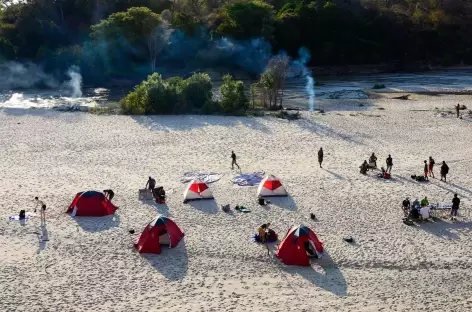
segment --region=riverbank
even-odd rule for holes
[[[406,101],[384,98],[356,100],[325,100],[325,114],[303,112],[304,119],[289,121],[268,117],[178,116],[97,116],[93,114],[6,108],[0,110],[0,175],[0,217],[0,274],[5,282],[0,284],[0,304],[3,310],[48,311],[52,310],[75,311],[248,311],[264,309],[274,311],[468,311],[472,308],[470,282],[472,275],[471,167],[472,119],[439,114],[434,110],[450,111],[457,102],[472,108],[471,97],[446,95],[437,97],[420,95]],[[311,267],[284,266],[273,255],[273,250],[253,243],[251,238],[259,225],[268,221],[282,238],[292,224],[304,224],[312,228],[323,242],[327,252],[322,260],[314,260]],[[139,255],[132,245],[137,236],[129,233],[132,228],[138,234],[158,213],[174,219],[186,235],[176,249],[164,249],[161,255]],[[401,201],[407,196],[413,199],[427,196],[431,202],[450,202],[455,192],[461,199],[460,217],[456,224],[446,219],[409,226],[402,223]],[[239,172],[231,170],[230,151],[236,151],[242,172],[264,171],[278,176],[290,194],[288,198],[273,199],[268,207],[257,205],[255,187],[234,186],[230,179]],[[77,192],[90,189],[99,191],[110,188],[115,191],[114,203],[120,208],[114,216],[99,218],[72,218],[64,212]],[[216,200],[182,204],[184,186],[179,179],[188,171],[211,171],[223,174],[221,180],[210,185]],[[415,182],[409,175],[422,173],[423,161],[432,155],[438,164],[445,159],[451,168],[447,184],[434,178],[427,184]],[[389,153],[393,158],[393,180],[378,179],[375,171],[361,176],[358,167],[374,151],[382,164]],[[144,187],[149,174],[165,187],[168,197],[166,206],[138,200],[138,189]],[[32,213],[34,196],[39,196],[47,205],[47,227],[40,228],[38,215],[23,224],[6,221],[22,209]],[[225,204],[251,207],[251,213],[225,213],[218,207]],[[323,168],[318,167],[316,154],[321,146],[325,152]],[[346,243],[342,238],[348,235],[354,238],[354,244]],[[310,213],[316,214],[317,221],[310,220]]]

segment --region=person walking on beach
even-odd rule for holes
[[[424,160],[424,177],[426,181],[429,180],[428,177],[428,165],[426,160]]]
[[[322,164],[324,155],[323,154],[323,150],[321,146],[318,152],[318,163],[319,161],[320,168],[322,168]]]
[[[455,194],[453,199],[452,202],[451,216],[451,220],[455,220],[457,217],[457,215],[460,203],[460,199],[459,199],[457,194]]]
[[[387,167],[386,172],[388,172],[390,175],[393,164],[393,160],[390,154],[389,153],[387,160],[386,158],[386,163]]]
[[[447,175],[449,171],[449,167],[448,166],[445,162],[444,160],[441,166],[440,172],[441,176],[441,180],[442,182],[444,178],[444,182],[446,182],[446,175]]]
[[[433,170],[435,163],[435,162],[431,155],[429,158],[429,164],[428,168],[429,172],[429,176],[433,176],[431,177],[435,178]]]
[[[459,118],[460,110],[460,104],[458,103],[455,108],[456,108],[456,112],[457,118]]]
[[[234,169],[234,165],[235,165],[239,168],[237,169],[240,169],[240,167],[237,163],[236,161],[237,157],[235,153],[234,152],[233,150],[231,153],[232,164],[230,165],[232,165],[232,169]]]
[[[36,203],[36,206],[39,207],[40,210],[41,224],[42,225],[46,223],[45,216],[46,204],[45,206],[44,202],[37,197],[34,198],[34,199]],[[37,208],[35,208],[34,212],[38,211],[37,210]]]

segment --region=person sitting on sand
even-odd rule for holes
[[[407,217],[410,209],[411,205],[409,198],[408,197],[402,202],[402,206],[405,217]]]
[[[376,158],[375,153],[372,153],[372,154],[369,159],[369,166],[375,168],[377,167],[376,163],[377,159],[377,156]]]
[[[360,169],[360,173],[365,175],[367,172],[369,168],[369,165],[365,159],[364,161],[360,167],[359,167]]]
[[[428,206],[429,204],[429,202],[426,196],[425,197],[425,198],[421,200],[420,205],[422,207]]]
[[[103,192],[106,198],[110,201],[113,199],[114,195],[114,194],[113,190],[109,189],[105,190]]]
[[[420,214],[422,218],[422,219],[426,219],[430,218],[430,208],[429,206],[425,206],[420,209]]]
[[[418,199],[415,199],[412,204],[412,207],[410,208],[418,210],[420,209],[420,203]]]
[[[266,241],[267,232],[266,234],[267,226],[266,224],[262,224],[259,228],[258,230],[259,238],[260,242],[265,243]]]
[[[151,177],[150,176],[146,184],[146,188],[149,190],[154,191],[154,189],[156,185],[156,180]]]

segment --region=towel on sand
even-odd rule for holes
[[[181,179],[182,184],[183,183],[187,183],[192,181],[193,180],[197,179],[202,181],[206,183],[212,183],[218,181],[223,175],[223,174],[211,172],[210,173],[198,172],[186,172]]]
[[[8,217],[9,221],[22,221],[27,220],[32,217],[36,215],[33,213],[28,212],[26,213],[25,214],[25,219],[20,220],[19,215],[11,216]]]
[[[246,173],[235,176],[232,180],[233,184],[237,184],[240,186],[252,186],[259,185],[262,180],[263,180],[264,176],[265,173],[261,171],[262,172],[258,172]]]

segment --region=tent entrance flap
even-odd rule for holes
[[[171,242],[170,237],[167,231],[163,232],[162,232],[159,237],[159,244],[161,245],[165,245],[171,247]]]

